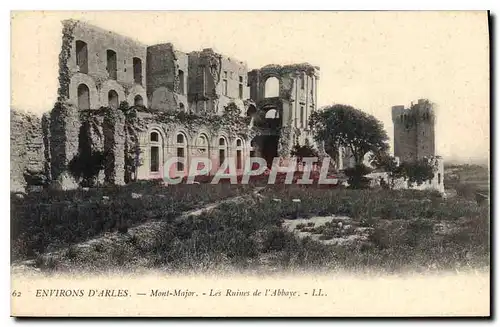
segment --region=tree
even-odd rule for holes
[[[314,133],[314,139],[318,142],[323,142],[325,151],[333,158],[337,158],[338,152],[340,148],[348,148],[352,154],[357,165],[362,164],[364,156],[370,151],[376,154],[385,153],[389,149],[388,138],[387,134],[383,128],[383,124],[373,116],[366,113],[349,105],[336,104],[312,113],[310,119],[310,126]]]
[[[423,184],[424,182],[432,180],[437,169],[437,165],[436,161],[431,158],[424,158],[418,161],[410,162],[403,162],[400,166],[403,176],[407,180],[410,187],[415,184],[419,186]]]

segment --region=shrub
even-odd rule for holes
[[[290,244],[295,242],[295,238],[294,235],[279,228],[271,228],[267,233],[264,243],[264,252],[273,251],[279,251],[285,248],[290,246]]]
[[[370,180],[364,176],[370,173],[371,169],[363,164],[358,164],[353,167],[348,168],[344,170],[344,172],[348,178],[349,188],[359,189],[368,188],[370,184]]]
[[[474,199],[477,191],[477,189],[473,184],[467,183],[458,183],[455,187],[456,192],[457,190],[457,195],[470,200]]]

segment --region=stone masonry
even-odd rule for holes
[[[41,120],[37,117],[33,115],[11,110],[11,139],[10,143],[11,149],[10,155],[11,177],[11,190],[17,192],[25,191],[28,184],[43,184],[46,178],[45,171],[44,144]]]
[[[163,177],[163,165],[174,157],[184,158],[185,165],[172,166],[167,173],[188,174],[189,163],[200,158],[211,160],[213,172],[226,160],[234,159],[239,173],[251,156],[262,156],[269,162],[275,155],[287,159],[294,144],[314,143],[308,125],[310,114],[317,109],[318,99],[319,67],[306,63],[286,65],[269,65],[249,71],[245,62],[222,55],[210,48],[186,53],[177,50],[170,42],[147,46],[137,41],[80,21],[63,21],[62,44],[59,60],[59,81],[58,100],[51,112],[41,118],[11,110],[11,191],[28,191],[31,185],[51,186],[60,189],[72,189],[93,179],[98,186],[103,183],[120,185],[130,181]],[[393,107],[393,118],[395,125],[395,154],[404,160],[417,159],[434,154],[434,113],[425,101],[420,101],[409,110],[399,106]],[[442,168],[430,186],[442,187]],[[74,162],[80,173],[72,171]]]
[[[132,180],[156,178],[163,173],[157,170],[171,157],[182,157],[187,163],[200,158],[210,159],[215,169],[227,159],[234,158],[239,172],[249,157],[257,155],[287,157],[293,145],[312,141],[308,125],[308,117],[317,107],[317,91],[320,68],[306,63],[285,66],[271,65],[249,71],[246,63],[219,53],[210,48],[186,53],[178,50],[170,43],[147,45],[135,40],[80,21],[67,20],[62,22],[62,44],[59,60],[59,81],[58,100],[51,112],[32,122],[35,126],[29,140],[13,136],[12,142],[18,142],[19,146],[13,146],[12,158],[13,166],[12,173],[13,189],[24,189],[28,183],[23,174],[29,170],[43,175],[47,184],[62,189],[75,188],[97,172],[97,176],[90,178],[98,183],[119,184]],[[188,173],[187,166],[176,166],[175,173]],[[227,108],[237,108],[232,114],[226,115]],[[80,173],[71,171],[75,161]],[[257,124],[261,115],[266,126]],[[274,109],[273,117],[263,117]],[[275,81],[276,94],[270,90],[273,86]],[[87,171],[85,165],[96,165]],[[22,121],[14,115],[13,121]]]
[[[57,103],[50,115],[50,154],[51,176],[55,187],[63,189],[69,189],[77,187],[76,182],[69,174],[69,163],[78,154],[80,121],[78,109],[74,106],[68,103]]]
[[[125,160],[124,156],[125,146],[125,136],[124,127],[125,119],[124,114],[120,111],[113,110],[109,109],[105,114],[103,127],[104,139],[105,167],[105,182],[109,184],[121,185],[125,184],[124,179],[124,170]]]

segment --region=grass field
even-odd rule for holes
[[[92,271],[135,268],[201,271],[224,269],[274,269],[288,271],[302,269],[371,269],[394,271],[405,269],[420,270],[489,266],[489,207],[459,196],[444,200],[436,193],[423,191],[353,190],[338,188],[323,189],[316,186],[268,185],[259,196],[249,195],[239,202],[223,204],[212,210],[180,220],[173,219],[185,210],[235,195],[250,194],[251,186],[212,185],[206,184],[164,187],[147,184],[123,187],[115,190],[74,191],[55,194],[44,193],[31,195],[21,200],[13,197],[12,259],[34,258],[37,266],[43,270],[87,269]],[[301,237],[283,226],[286,222],[298,218],[306,220],[319,216],[324,217],[348,216],[351,227],[340,228],[331,222],[323,227],[305,223],[302,229],[309,227],[322,241],[345,234],[356,225],[370,231],[367,239],[351,242],[347,245],[330,244],[307,237]],[[112,242],[95,242],[91,247],[81,248],[74,246],[80,242],[116,229],[121,236]],[[127,228],[151,220],[159,220],[167,222],[159,229],[130,233],[120,225],[124,222]],[[46,257],[43,253],[56,248],[63,249],[62,255],[56,258]],[[133,199],[130,193],[139,191],[143,197]]]
[[[16,194],[11,194],[11,236],[12,260],[31,258],[43,253],[90,239],[108,232],[119,231],[125,231],[130,227],[143,223],[150,220],[159,219],[169,221],[184,211],[200,207],[209,203],[248,192],[251,186],[243,185],[217,184],[170,185],[166,187],[157,182],[140,182],[122,187],[90,189],[89,190],[57,191],[47,190],[31,193],[22,198],[18,198]]]
[[[490,180],[490,176],[488,167],[479,165],[450,165],[445,167],[444,182],[446,188],[454,189],[466,197],[471,197],[476,192],[480,192],[489,196]]]

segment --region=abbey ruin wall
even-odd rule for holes
[[[255,126],[254,119],[268,108],[261,108],[257,101],[267,100],[265,94],[258,94],[257,100],[251,98],[250,89],[255,86],[245,62],[220,54],[209,48],[187,53],[177,50],[170,42],[148,46],[129,38],[79,21],[63,21],[62,44],[59,60],[59,80],[58,99],[53,109],[41,118],[29,118],[12,113],[13,149],[11,154],[13,190],[28,190],[32,185],[65,189],[112,184],[121,184],[140,179],[164,178],[164,174],[188,174],[187,168],[192,160],[209,159],[214,172],[226,159],[231,158],[239,171],[251,156],[261,152],[258,142],[252,142],[261,127]],[[281,91],[272,102],[281,113],[286,105],[287,122],[270,131],[274,149],[267,151],[267,155],[289,156],[292,145],[300,141],[299,125],[290,123],[288,117],[302,117],[300,129],[305,129],[307,113],[316,107],[317,67],[304,64],[280,67]],[[183,158],[185,162],[164,170],[162,164],[175,157]],[[32,131],[19,137],[16,133],[24,128]],[[297,112],[295,98],[301,105],[301,112]],[[267,139],[260,143],[261,149],[271,139]],[[257,89],[264,87],[264,75]],[[275,65],[265,66],[270,73]]]
[[[46,176],[46,163],[43,132],[41,119],[35,115],[23,113],[15,110],[11,110],[11,119],[10,123],[11,129],[10,148],[11,146],[10,156],[11,190],[16,192],[21,191],[25,191],[29,183],[32,185],[44,185]]]

